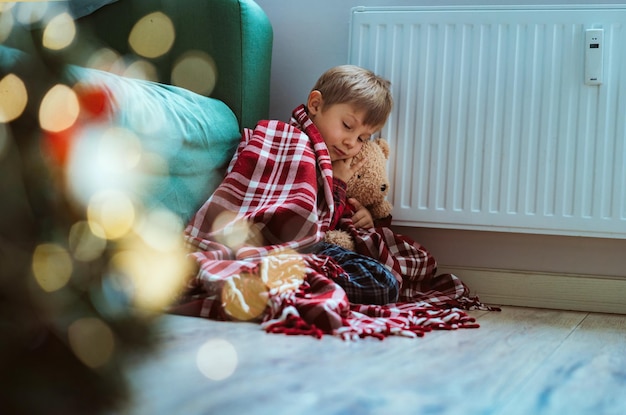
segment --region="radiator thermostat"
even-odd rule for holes
[[[604,29],[587,29],[585,32],[585,84],[590,85],[598,85],[602,84],[603,79],[603,54],[604,44],[603,39]]]

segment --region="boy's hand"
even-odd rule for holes
[[[351,165],[353,158],[350,158],[342,160],[336,160],[332,162],[333,174],[334,177],[343,181],[347,183],[350,179],[365,163],[365,159],[360,160],[353,165]]]
[[[348,203],[354,208],[355,212],[352,217],[353,224],[357,228],[372,228],[374,225],[373,219],[369,210],[362,205],[357,199],[353,198],[349,198]]]

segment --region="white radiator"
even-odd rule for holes
[[[583,7],[534,6],[530,7],[472,7],[356,8],[352,11],[349,62],[374,70],[391,81],[395,108],[381,135],[389,140],[392,148],[389,168],[392,184],[389,198],[394,205],[394,223],[398,225],[617,238],[626,238],[626,7],[593,6]],[[586,32],[594,28],[603,29],[601,85],[585,84]]]

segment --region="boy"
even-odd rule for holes
[[[351,166],[352,158],[360,151],[362,144],[383,126],[391,110],[392,102],[389,82],[360,67],[345,65],[330,69],[320,77],[310,93],[306,104],[295,109],[290,124],[274,121],[261,121],[254,131],[246,130],[225,180],[193,219],[186,232],[187,241],[202,252],[193,253],[203,269],[207,253],[211,252],[209,262],[234,258],[256,258],[289,248],[304,254],[332,257],[342,270],[333,280],[344,288],[350,302],[369,304],[386,304],[398,299],[399,281],[380,263],[371,258],[322,242],[324,233],[337,225],[346,205],[346,183],[361,165]],[[356,211],[353,217],[354,225],[365,229],[373,226],[372,216],[357,201],[352,200]],[[210,278],[216,271],[208,271],[206,277]]]
[[[307,115],[319,132],[328,150],[333,169],[333,191],[335,210],[331,224],[331,229],[335,228],[345,208],[346,198],[346,184],[353,174],[360,169],[363,162],[351,166],[352,159],[361,150],[362,144],[382,128],[390,113],[393,104],[389,82],[379,77],[372,72],[356,66],[345,65],[332,68],[323,74],[310,92],[304,114],[300,114],[301,122],[306,122]],[[349,300],[353,303],[366,304],[384,304],[393,303],[398,299],[399,282],[388,269],[379,262],[371,258],[345,249],[338,246],[321,242],[314,246],[300,251],[330,256],[347,272],[334,280],[345,290]],[[352,220],[355,228],[372,228],[374,224],[370,212],[354,199],[350,199],[355,211]]]
[[[324,234],[337,226],[346,204],[345,184],[361,165],[351,166],[351,161],[366,140],[383,126],[391,111],[392,101],[389,82],[362,68],[348,65],[333,68],[322,75],[309,94],[306,104],[295,109],[290,124],[279,121],[260,121],[254,130],[246,129],[222,183],[191,220],[185,231],[185,239],[193,251],[190,255],[198,265],[198,273],[186,295],[187,313],[216,318],[232,318],[234,312],[227,311],[230,303],[238,303],[237,312],[254,319],[251,303],[261,304],[258,312],[266,319],[275,318],[294,308],[306,322],[330,331],[341,327],[354,304],[381,305],[400,301],[434,300],[433,303],[446,304],[464,296],[468,292],[457,278],[434,278],[436,264],[431,255],[415,242],[386,228],[373,228],[372,215],[355,200],[350,201],[355,211],[352,220],[358,253],[323,242]],[[267,294],[256,293],[263,285],[267,286]],[[269,300],[259,301],[265,294]],[[269,312],[262,307],[269,303]]]

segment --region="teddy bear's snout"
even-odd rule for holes
[[[381,187],[381,192],[385,192],[386,191],[388,186],[386,185],[388,184],[383,184]]]

